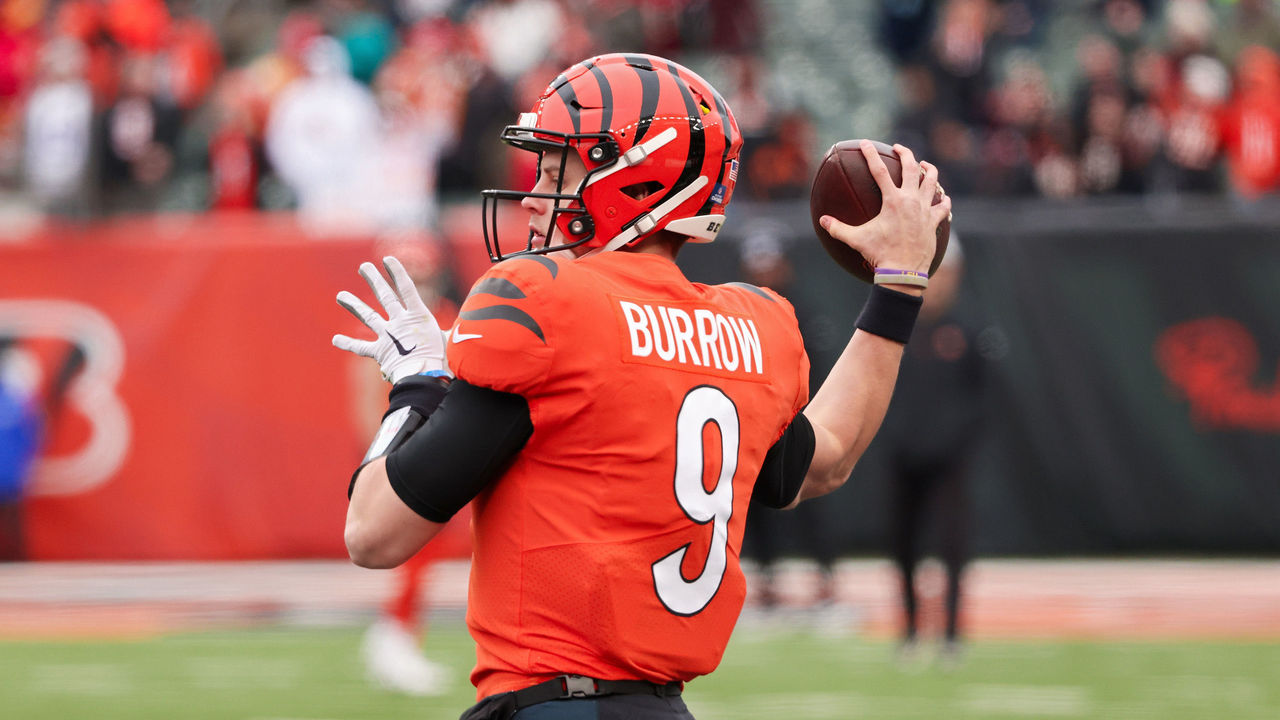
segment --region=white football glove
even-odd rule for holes
[[[446,360],[446,337],[435,318],[424,304],[410,275],[394,256],[383,257],[383,266],[397,288],[394,292],[372,262],[360,264],[359,273],[368,283],[387,315],[385,319],[349,291],[340,291],[336,301],[377,334],[374,341],[359,340],[339,334],[332,337],[334,347],[378,361],[384,378],[394,384],[409,376],[421,373],[450,376]]]

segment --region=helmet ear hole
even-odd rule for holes
[[[628,196],[637,201],[641,201],[650,196],[660,193],[664,188],[662,183],[655,181],[648,181],[644,182],[636,183],[621,188],[620,192]]]
[[[612,161],[619,156],[619,149],[617,143],[611,140],[607,140],[593,145],[587,152],[587,156],[590,161],[597,164],[604,164]]]
[[[592,231],[594,225],[590,217],[586,216],[580,216],[574,218],[568,222],[568,230],[571,235],[576,236],[584,235]]]

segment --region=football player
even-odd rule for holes
[[[684,683],[717,667],[743,603],[746,587],[738,556],[749,502],[785,508],[841,487],[882,421],[924,288],[918,284],[875,286],[843,355],[811,401],[807,359],[790,303],[771,291],[743,284],[711,286],[689,282],[673,260],[685,242],[711,242],[721,230],[737,177],[741,134],[723,97],[701,77],[674,62],[648,55],[610,53],[568,67],[502,137],[508,145],[538,154],[540,175],[531,191],[484,191],[486,240],[495,265],[473,286],[449,335],[442,333],[395,258],[383,259],[391,285],[370,262],[359,269],[386,312],[385,318],[346,291],[337,299],[377,334],[372,341],[335,336],[335,346],[377,359],[392,387],[384,423],[351,483],[345,540],[354,563],[375,569],[397,566],[433,538],[450,516],[472,499],[474,548],[467,621],[478,650],[472,678],[479,701],[463,718],[692,718],[680,697]],[[824,217],[829,232],[904,281],[922,283],[935,250],[934,229],[950,210],[949,199],[931,208],[937,171],[899,146],[905,181],[899,188],[869,143],[863,150],[885,197],[881,214],[858,228]],[[515,247],[497,236],[498,203],[517,201],[529,217],[529,232]]]

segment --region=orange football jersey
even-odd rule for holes
[[[717,667],[744,602],[746,585],[738,560],[749,501],[764,457],[808,398],[808,363],[792,306],[773,292],[742,284],[712,286],[690,283],[670,259],[651,254],[608,252],[574,261],[537,257],[516,258],[492,267],[474,286],[453,328],[447,359],[458,377],[473,384],[520,395],[528,401],[534,432],[506,472],[473,502],[474,554],[467,621],[477,645],[477,664],[471,676],[480,697],[525,687],[565,672],[605,679],[689,680]]]

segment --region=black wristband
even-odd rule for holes
[[[923,301],[922,297],[889,289],[881,285],[874,285],[872,290],[855,324],[856,328],[903,344],[907,343],[910,337],[919,311]]]
[[[425,419],[439,406],[447,391],[449,381],[442,378],[423,375],[412,375],[393,385],[388,396],[389,406],[384,418],[402,407],[411,407]]]
[[[352,494],[356,479],[363,468],[373,460],[389,453],[399,447],[424,424],[429,416],[439,407],[447,392],[450,381],[446,378],[422,375],[413,375],[394,384],[389,394],[389,408],[383,416],[382,424],[360,465],[353,472],[348,488],[348,499]]]

